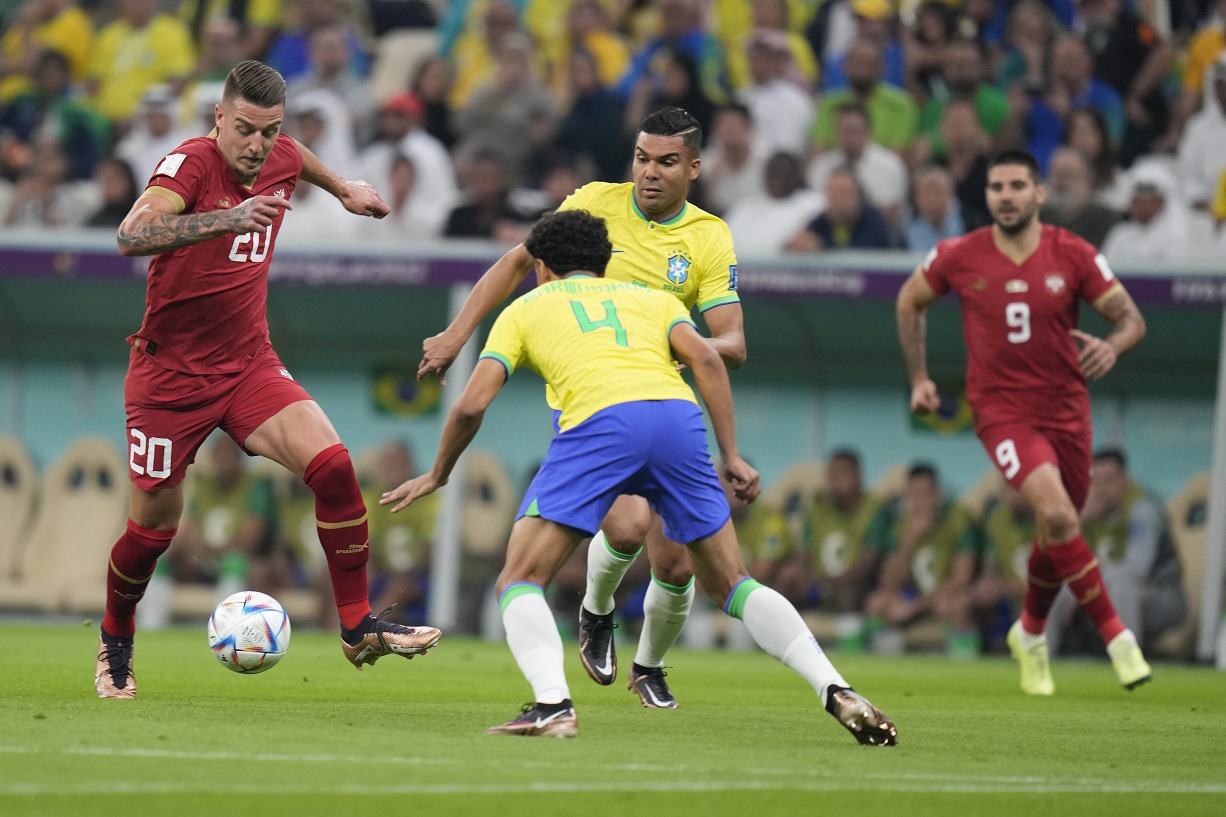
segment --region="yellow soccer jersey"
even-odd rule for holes
[[[578,189],[560,205],[559,210],[584,210],[605,220],[614,252],[606,270],[606,278],[668,292],[678,298],[688,310],[696,306],[701,313],[720,305],[737,302],[737,266],[731,234],[724,221],[687,202],[679,214],[666,222],[653,222],[644,216],[633,199],[633,183],[616,184],[593,182]]]
[[[550,282],[515,300],[496,320],[481,356],[497,360],[506,367],[508,376],[523,365],[536,372],[552,386],[559,400],[561,431],[572,428],[603,409],[622,403],[655,400],[696,400],[690,387],[683,381],[672,362],[668,336],[676,322],[692,322],[680,300],[622,282],[572,274],[568,279]]]

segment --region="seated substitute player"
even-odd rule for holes
[[[782,569],[775,586],[798,605],[824,608],[836,612],[839,650],[862,653],[865,645],[863,608],[867,594],[875,585],[881,561],[881,551],[864,546],[875,526],[889,523],[881,500],[864,490],[859,455],[851,448],[834,451],[826,465],[826,489],[806,511],[803,548],[794,553]]]
[[[985,544],[981,570],[974,583],[967,599],[973,618],[978,622],[980,631],[1004,636],[1004,627],[993,629],[1001,611],[1007,607],[1011,623],[1020,612],[1025,593],[1030,546],[1035,536],[1035,521],[1033,513],[1022,494],[1006,483],[999,498],[982,522]]]
[[[266,316],[267,275],[277,234],[300,178],[331,193],[353,214],[383,217],[389,208],[367,183],[344,181],[280,130],[287,93],[279,72],[257,61],[235,65],[226,79],[212,134],[186,141],[163,160],[118,230],[119,251],[126,256],[155,255],[149,266],[145,318],[139,331],[128,339],[131,350],[125,393],[132,487],[127,528],[110,553],[105,616],[102,623],[95,678],[96,693],[103,698],[133,698],[137,690],[132,665],[136,607],[161,555],[173,539],[183,507],[183,477],[202,442],[219,427],[251,454],[265,456],[303,478],[315,496],[319,538],[324,548],[342,627],[342,649],[357,668],[394,652],[410,657],[432,647],[440,637],[438,629],[397,626],[371,617],[367,591],[368,536],[365,507],[349,455],[324,412],[286,370],[271,345]]]
[[[903,627],[925,616],[934,615],[950,626],[949,650],[952,655],[963,656],[978,654],[978,639],[963,600],[974,577],[979,547],[979,537],[969,513],[954,503],[944,500],[936,471],[928,464],[916,464],[909,469],[897,513],[892,513],[888,524],[876,526],[866,545],[883,553],[879,587],[867,597],[866,610],[872,620],[890,627]]]
[[[1099,631],[1120,682],[1129,690],[1151,679],[1151,671],[1133,633],[1127,629],[1113,607],[1096,560],[1081,534],[1077,513],[1086,500],[1090,475],[1092,430],[1087,378],[1100,379],[1112,369],[1119,355],[1135,346],[1145,335],[1145,320],[1103,256],[1088,243],[1063,229],[1040,223],[1036,215],[1046,196],[1036,160],[1025,151],[1005,151],[989,164],[986,200],[994,224],[938,245],[902,287],[896,302],[900,339],[912,388],[911,409],[916,412],[936,411],[941,401],[925,364],[925,312],[944,292],[955,291],[959,297],[968,358],[966,384],[977,433],[988,454],[1008,482],[1020,490],[1035,513],[1037,534],[1029,559],[1026,595],[1021,616],[1006,638],[1021,670],[1021,686],[1026,694],[1051,695],[1054,691],[1044,625],[1060,587],[1066,582]],[[1085,299],[1113,325],[1105,340],[1077,330],[1080,300]]]
[[[604,219],[616,252],[606,277],[673,294],[689,309],[698,308],[711,331],[711,343],[730,369],[740,367],[746,357],[742,312],[737,291],[737,266],[730,233],[723,221],[686,201],[700,168],[701,127],[689,112],[667,107],[644,118],[637,137],[632,165],[633,184],[590,183],[571,194],[558,210],[584,209]],[[586,672],[597,684],[611,685],[617,677],[617,660],[613,634],[614,594],[646,540],[652,575],[644,601],[644,623],[628,684],[646,707],[675,707],[677,703],[663,677],[664,656],[681,631],[694,598],[693,575],[685,549],[672,547],[661,537],[659,523],[642,497],[620,496],[587,550],[588,580],[580,617],[580,656]],[[452,324],[441,334],[425,340],[418,375],[443,374],[480,321],[508,298],[533,268],[533,260],[522,244],[508,252],[484,274]],[[555,392],[548,390],[550,406],[559,407]]]
[[[498,318],[468,385],[448,416],[432,472],[404,484],[382,498],[396,511],[445,484],[458,457],[476,434],[485,411],[514,369],[526,365],[552,384],[561,401],[560,429],[524,500],[510,538],[506,564],[497,584],[508,644],[536,697],[517,718],[486,731],[491,734],[574,737],[578,723],[564,672],[564,647],[543,590],[582,539],[594,532],[616,498],[630,492],[644,496],[658,510],[669,539],[687,543],[698,577],[708,594],[730,614],[743,620],[761,647],[801,675],[818,692],[827,710],[863,744],[894,745],[897,731],[887,717],[847,686],[788,601],[748,576],[744,568],[726,500],[706,445],[706,431],[694,395],[675,369],[673,358],[690,367],[709,411],[723,461],[722,469],[741,497],[751,501],[759,493],[758,474],[738,456],[733,425],[733,407],[727,374],[715,348],[696,330],[683,305],[670,295],[602,278],[612,250],[603,221],[583,211],[564,211],[545,216],[533,229],[524,245],[533,258],[539,287],[513,302]]]

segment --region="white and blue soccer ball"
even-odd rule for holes
[[[263,672],[275,666],[285,654],[290,642],[291,629],[289,619],[281,604],[269,595],[253,591],[243,591],[229,596],[216,607],[208,622],[207,631],[210,648],[217,659],[227,668],[237,673],[252,674]]]

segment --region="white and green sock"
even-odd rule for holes
[[[825,706],[830,686],[846,687],[850,686],[833,666],[793,605],[777,592],[760,584],[751,578],[746,578],[735,587],[725,603],[725,610],[730,616],[743,620],[753,638],[762,649],[797,673],[812,686]]]
[[[556,622],[540,586],[526,582],[517,582],[507,587],[501,595],[500,602],[507,643],[523,674],[532,687],[536,703],[558,703],[570,697],[564,671],[563,646]]]
[[[644,613],[644,622],[634,663],[644,667],[663,667],[664,656],[676,641],[686,622],[694,597],[693,576],[685,586],[671,585],[660,581],[652,572],[652,579],[646,592],[643,605]]]
[[[614,608],[613,596],[628,569],[639,554],[641,549],[633,554],[624,554],[612,549],[609,545],[603,531],[597,531],[589,545],[587,559],[587,576],[586,591],[582,604],[585,609],[596,615],[605,615],[611,613]]]

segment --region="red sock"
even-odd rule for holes
[[[1032,546],[1029,558],[1027,582],[1021,618],[1022,629],[1029,634],[1040,635],[1044,633],[1047,616],[1062,585],[1062,582],[1054,564],[1046,551],[1041,549],[1037,540]]]
[[[1068,542],[1050,545],[1049,554],[1059,574],[1069,586],[1082,608],[1089,616],[1097,628],[1104,643],[1108,643],[1126,629],[1116,612],[1106,590],[1097,560],[1080,534]]]
[[[366,511],[350,456],[342,444],[337,444],[322,451],[312,460],[303,478],[315,496],[318,535],[325,553],[339,615],[343,626],[348,629],[356,628],[370,612],[366,568],[369,552],[369,541]]]
[[[131,637],[135,630],[135,608],[143,595],[152,576],[159,556],[167,550],[177,530],[152,530],[143,528],[128,519],[126,530],[111,550],[108,572],[106,610],[101,627],[111,636]]]

